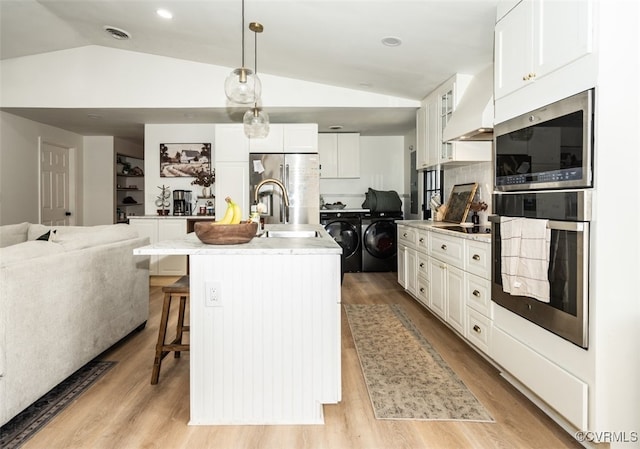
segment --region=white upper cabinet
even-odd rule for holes
[[[469,75],[457,74],[446,81],[424,99],[421,107],[417,114],[417,145],[416,164],[418,171],[440,164],[467,163],[491,160],[491,143],[482,141],[464,142],[442,142],[443,131],[451,117],[454,114],[459,101],[473,77]]]
[[[592,52],[592,0],[577,1],[523,0],[506,14],[495,26],[495,59],[494,94],[496,99],[503,97]]]
[[[304,124],[288,124],[284,127],[283,148],[285,153],[314,153],[318,152],[318,125],[314,123],[306,123]]]
[[[248,162],[249,158],[249,140],[244,133],[244,129],[242,124],[220,124],[215,126],[215,141],[214,148],[215,162]]]
[[[359,143],[360,133],[322,133],[318,135],[318,151],[320,159],[321,168],[320,173],[322,178],[359,178],[360,174],[360,147]]]
[[[249,139],[249,147],[251,153],[315,153],[318,151],[318,139],[317,124],[313,123],[303,124],[271,124],[268,136],[265,138],[253,138]]]
[[[284,146],[284,125],[280,124],[269,124],[269,134],[264,138],[249,138],[249,149],[251,153],[282,153]]]

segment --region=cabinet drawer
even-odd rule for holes
[[[428,280],[428,257],[425,253],[418,252],[417,255],[417,271],[418,275],[423,277]]]
[[[399,243],[407,246],[414,247],[416,246],[417,235],[417,231],[415,228],[411,228],[406,226],[399,225],[397,228],[398,235],[398,239]]]
[[[421,276],[418,276],[417,281],[417,286],[415,294],[419,301],[424,305],[429,307],[429,283],[427,279]]]
[[[426,254],[428,251],[428,244],[429,240],[428,236],[429,232],[423,229],[418,229],[416,235],[416,245],[418,250],[423,252]]]
[[[465,336],[467,339],[479,349],[487,355],[489,352],[489,345],[492,329],[492,321],[488,318],[469,307],[467,307],[467,320]]]
[[[463,246],[464,240],[460,238],[451,237],[434,232],[430,232],[429,255],[438,259],[444,262],[449,263],[459,268],[463,269]]]
[[[491,252],[490,243],[471,240],[467,240],[465,250],[465,270],[486,279],[490,279],[490,266]]]
[[[489,280],[469,273],[467,272],[465,282],[466,304],[476,311],[490,318],[493,318],[491,311],[491,284]]]

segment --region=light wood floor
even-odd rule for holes
[[[69,449],[76,448],[133,449],[150,448],[173,449],[271,449],[303,449],[310,448],[343,449],[458,448],[581,448],[572,438],[499,376],[495,369],[400,289],[394,273],[357,273],[344,275],[343,303],[391,303],[403,305],[414,323],[486,407],[495,419],[495,423],[404,421],[375,420],[344,310],[342,327],[343,399],[339,405],[325,405],[325,426],[189,426],[189,398],[188,353],[178,360],[167,356],[162,368],[158,386],[149,385],[162,296],[158,285],[151,287],[149,321],[145,329],[103,354],[102,359],[119,361],[115,367],[28,442],[23,449]]]

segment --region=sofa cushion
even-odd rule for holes
[[[52,227],[47,225],[30,223],[28,232],[27,236],[27,240],[32,241],[30,240],[35,240],[40,238],[52,229]]]
[[[0,226],[0,248],[2,248],[20,243],[27,241],[27,237],[29,226],[29,222],[22,222],[24,223],[7,225]]]
[[[50,241],[60,244],[67,250],[76,250],[130,239],[139,237],[137,231],[132,227],[126,224],[117,224],[113,225],[83,226],[66,226],[54,227],[51,234]]]
[[[0,265],[2,267],[21,261],[54,254],[65,252],[65,250],[61,245],[47,241],[36,240],[24,242],[0,249]]]

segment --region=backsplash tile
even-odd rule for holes
[[[493,162],[480,162],[477,163],[449,168],[445,166],[444,179],[445,183],[444,187],[445,195],[445,201],[448,200],[449,195],[453,186],[457,184],[462,184],[474,182],[478,182],[478,197],[480,201],[483,201],[489,205],[487,211],[479,212],[481,224],[488,224],[488,217],[492,210],[493,174]],[[471,222],[471,213],[466,220]]]

